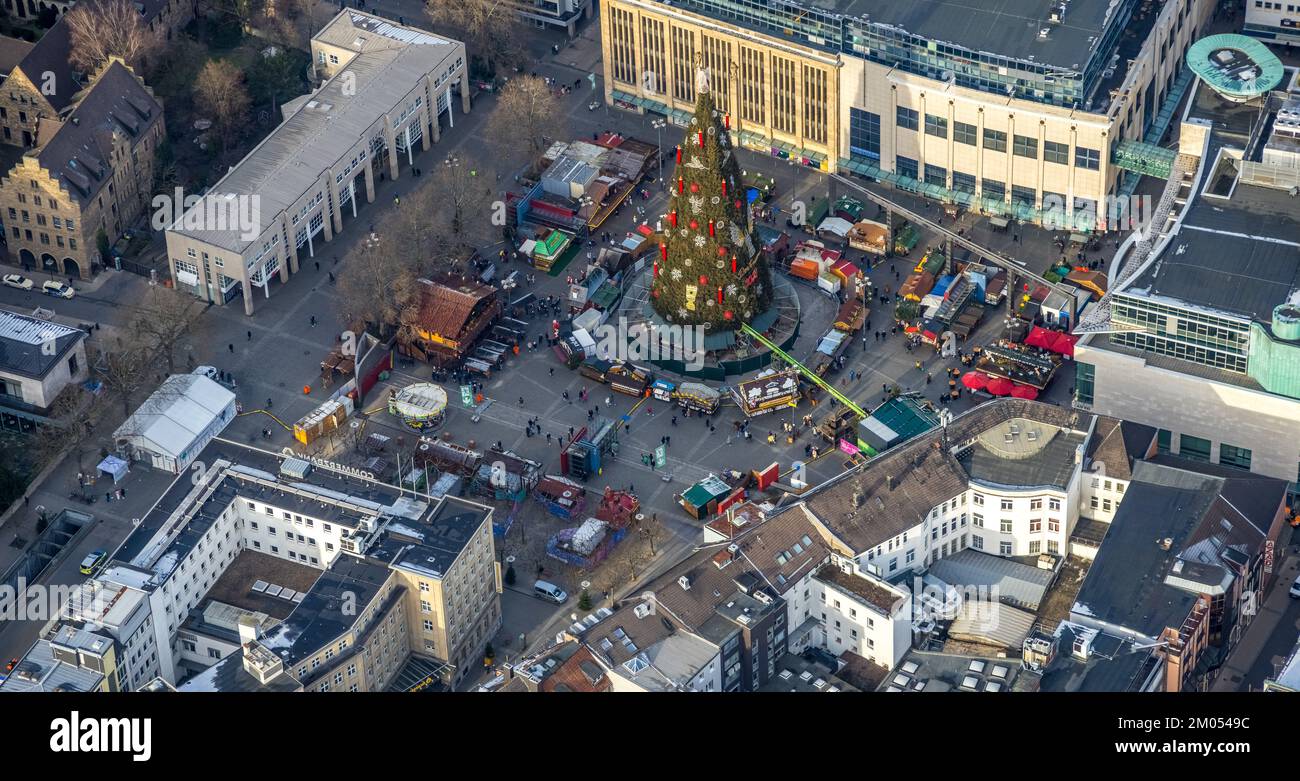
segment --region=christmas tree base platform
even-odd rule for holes
[[[703,360],[681,360],[678,356],[698,349],[694,326],[675,326],[653,310],[650,300],[651,269],[645,268],[630,282],[615,318],[625,318],[627,332],[634,334],[647,326],[655,333],[667,335],[670,341],[681,336],[686,330],[689,350],[683,351],[674,343],[653,351],[649,359],[632,361],[652,364],[662,370],[686,378],[725,382],[727,377],[737,377],[760,369],[771,363],[772,352],[736,329],[703,330]],[[782,275],[772,274],[773,295],[770,307],[750,320],[749,324],[783,350],[790,350],[799,334],[801,306],[798,291],[793,283]]]

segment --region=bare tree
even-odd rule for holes
[[[162,48],[162,37],[155,32],[149,30],[132,0],[82,0],[65,17],[71,43],[70,62],[82,72],[92,72],[112,56],[120,57],[133,68],[140,68]]]
[[[417,254],[409,249],[423,245],[407,243],[408,231],[400,229],[407,218],[402,213],[413,208],[408,204],[382,224],[378,233],[357,243],[338,278],[338,288],[343,303],[342,312],[345,321],[359,331],[371,326],[383,333],[410,326],[415,320],[411,308],[418,303],[419,289],[417,266]]]
[[[479,59],[487,73],[495,75],[498,66],[510,68],[523,62],[525,55],[522,43],[524,27],[517,14],[516,4],[504,0],[425,0],[425,10],[435,24],[452,27],[474,57]]]
[[[492,202],[492,189],[488,178],[473,159],[449,159],[444,164],[436,165],[420,195],[422,200],[427,197],[431,207],[426,213],[434,229],[443,239],[453,257],[453,263],[466,257],[472,252],[471,244],[479,243],[474,239],[485,239],[491,234]]]
[[[194,99],[200,110],[211,116],[222,142],[223,152],[239,126],[248,121],[246,116],[250,103],[250,98],[243,82],[243,74],[235,65],[225,60],[209,60],[199,73],[194,86]]]
[[[266,0],[212,0],[210,6],[216,12],[235,19],[239,23],[241,30],[247,30],[251,24],[262,12],[266,5]]]
[[[525,144],[530,154],[530,163],[535,163],[550,141],[560,136],[565,128],[558,101],[542,77],[522,76],[511,80],[501,91],[497,105],[489,118],[489,135],[502,148],[508,149],[521,143]]]
[[[263,3],[257,26],[266,30],[272,40],[285,46],[305,51],[310,49],[310,41],[324,19],[337,10],[333,5],[322,0],[276,0]]]
[[[65,454],[73,458],[80,472],[84,472],[86,456],[93,451],[95,442],[93,421],[103,419],[102,400],[84,391],[78,386],[69,386],[55,401],[48,416],[55,422],[43,428],[40,436],[33,439],[34,461],[43,467]]]
[[[667,536],[667,530],[658,518],[657,513],[652,513],[650,517],[637,522],[637,535],[648,544],[651,557],[657,556],[656,542],[661,541]]]
[[[150,382],[152,351],[145,341],[137,337],[118,336],[108,348],[102,346],[94,366],[96,372],[109,392],[121,398],[123,415],[130,415],[132,401],[136,394]]]
[[[175,372],[175,348],[182,339],[193,335],[203,306],[197,298],[177,291],[154,286],[147,295],[133,326],[134,330],[148,341],[151,346],[161,354],[166,363],[168,375]]]

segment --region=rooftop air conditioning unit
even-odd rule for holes
[[[689,577],[685,575],[683,575],[678,578],[678,583],[680,587],[684,590],[690,590],[691,585]]]

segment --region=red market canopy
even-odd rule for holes
[[[1048,348],[1054,352],[1066,356],[1073,357],[1075,344],[1079,338],[1072,334],[1064,332],[1058,332]]]
[[[961,381],[964,386],[972,391],[984,389],[987,385],[989,381],[989,377],[981,372],[971,371],[962,376]]]
[[[1049,349],[1054,340],[1053,332],[1039,326],[1034,326],[1024,340],[1024,344],[1030,346],[1042,349]]]
[[[1008,379],[1000,377],[994,377],[989,380],[985,387],[986,391],[995,396],[1005,396],[1010,394],[1015,386],[1015,383]]]
[[[1010,391],[1010,395],[1017,398],[1032,400],[1037,398],[1039,391],[1031,386],[1020,384],[1015,384]]]

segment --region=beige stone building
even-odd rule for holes
[[[1182,94],[1188,82],[1179,79],[1183,55],[1216,5],[1211,0],[1014,2],[1014,8],[977,8],[947,0],[919,5],[870,0],[776,3],[723,0],[671,3],[660,0],[604,0],[601,21],[606,101],[625,109],[662,114],[679,123],[686,121],[695,100],[696,70],[703,67],[741,145],[829,172],[851,171],[990,213],[1040,220],[1048,214],[1086,229],[1089,214],[1105,220],[1108,197],[1122,190],[1119,158],[1127,169],[1167,175],[1169,157],[1141,142],[1157,142],[1169,120],[1159,110]]]
[[[88,277],[102,260],[96,237],[102,232],[109,243],[115,242],[146,207],[154,173],[155,151],[166,135],[162,107],[142,81],[118,60],[103,67],[74,98],[72,110],[58,117],[40,118],[36,144],[0,181],[0,222],[5,228],[9,263],[71,277]]]
[[[312,40],[312,57],[321,87],[285,105],[286,120],[166,230],[167,250],[176,287],[213,303],[225,304],[242,295],[246,314],[253,314],[256,293],[269,298],[273,285],[288,281],[304,257],[314,257],[320,241],[329,242],[355,217],[358,196],[373,202],[375,181],[382,175],[396,180],[412,162],[417,144],[424,151],[439,140],[442,115],[454,127],[454,89],[459,91],[462,112],[470,109],[464,44],[354,10],[340,12]]]

